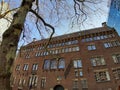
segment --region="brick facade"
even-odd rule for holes
[[[13,73],[11,77],[11,87],[15,90],[120,90],[120,38],[116,31],[112,28],[106,27],[108,26],[104,26],[102,27],[88,30],[60,36],[56,37],[53,37],[49,44],[45,49],[48,39],[44,39],[39,41],[34,41],[27,45],[22,47],[21,48],[16,59],[14,63],[13,69]]]

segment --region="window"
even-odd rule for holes
[[[37,85],[38,77],[35,75],[33,75],[29,77],[29,86],[30,88],[38,86]]]
[[[94,45],[88,45],[88,50],[95,50],[96,48],[96,46]]]
[[[72,51],[79,51],[79,47],[77,45],[76,47],[72,47]]]
[[[69,46],[69,52],[73,51],[72,50],[71,46],[70,48]]]
[[[85,42],[86,39],[84,38],[80,41]]]
[[[44,76],[41,80],[41,88],[45,88],[46,78]]]
[[[19,64],[17,65],[16,66],[16,71],[20,70],[20,64]]]
[[[61,53],[61,49],[58,49],[58,53]]]
[[[120,79],[120,67],[118,68],[116,68],[112,70],[113,72],[114,78],[116,79]]]
[[[111,42],[113,46],[120,46],[120,42],[118,41],[113,41]]]
[[[62,58],[61,58],[58,60],[55,59],[47,60],[48,59],[44,60],[44,67],[43,65],[44,70],[54,69],[58,69],[56,68],[60,69],[64,69],[65,67],[65,60]]]
[[[28,70],[29,65],[28,64],[24,64],[23,70],[26,70],[24,71]]]
[[[112,57],[114,61],[114,63],[120,63],[120,54],[115,54],[113,55],[112,56]]]
[[[83,76],[83,72],[82,69],[78,70],[79,69],[75,70],[75,77]]]
[[[74,48],[76,48],[76,51],[79,51],[79,47],[78,46]]]
[[[57,69],[57,61],[58,60],[55,59],[51,60],[51,63],[50,68],[53,69]]]
[[[36,56],[40,56],[40,52],[36,52],[35,55]]]
[[[66,47],[65,50],[65,52],[68,52],[69,50],[70,49]]]
[[[24,78],[22,81],[23,86],[25,86],[26,82],[26,80]]]
[[[33,70],[37,70],[38,68],[38,64],[33,64],[32,69]]]
[[[73,44],[77,44],[78,42],[78,40],[74,40],[70,42]]]
[[[101,34],[100,39],[104,39],[104,36],[102,35]]]
[[[19,79],[18,84],[19,87],[21,87],[25,86],[25,79]]]
[[[110,42],[106,42],[104,43],[104,47],[107,48],[118,46],[120,46],[120,42],[118,41],[112,41]]]
[[[82,67],[82,63],[81,60],[74,60],[73,62],[74,68],[81,68]]]
[[[47,70],[50,68],[50,60],[44,60],[44,69]]]
[[[66,52],[65,51],[64,47],[63,49],[62,47],[62,53]]]
[[[105,48],[113,47],[111,46],[113,45],[109,42],[105,42],[104,45]]]
[[[79,85],[77,84],[79,84],[78,81],[73,81],[73,90],[78,90],[79,86],[78,88]]]
[[[106,65],[105,61],[103,57],[97,57],[89,59],[91,60],[92,66],[97,66]]]
[[[28,55],[27,53],[25,56],[26,59],[29,59],[30,57],[29,53]]]
[[[18,82],[18,86],[22,86],[22,79],[19,79]]]
[[[65,61],[62,57],[60,60],[59,58],[59,63],[58,68],[60,69],[64,69],[65,67]]]
[[[55,54],[58,54],[58,49],[56,49],[55,52]]]
[[[110,77],[108,71],[106,70],[100,70],[102,71],[98,71],[94,72],[95,76],[96,83],[97,82],[99,82],[110,81]]]
[[[81,82],[82,90],[86,89],[84,90],[88,90],[88,83],[86,79],[81,79]]]

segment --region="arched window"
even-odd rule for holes
[[[62,57],[59,61],[58,66],[59,69],[64,69],[65,67],[65,61]]]

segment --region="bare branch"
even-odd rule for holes
[[[37,17],[42,21],[44,25],[52,29],[52,34],[51,32],[50,38],[48,42],[45,47],[46,49],[51,40],[53,35],[55,32],[55,30],[53,26],[45,22],[45,20],[33,10],[32,9],[29,11],[36,15],[36,17]]]

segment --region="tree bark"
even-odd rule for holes
[[[32,2],[33,4],[34,0],[23,0],[21,5],[18,11],[14,14],[12,23],[11,24],[9,28],[4,32],[2,42],[0,48],[0,90],[11,90],[10,85],[10,78],[12,71],[11,72],[12,65],[14,61],[16,55],[16,51],[17,49],[20,36],[23,29],[24,24],[27,13],[28,13],[32,6]]]

